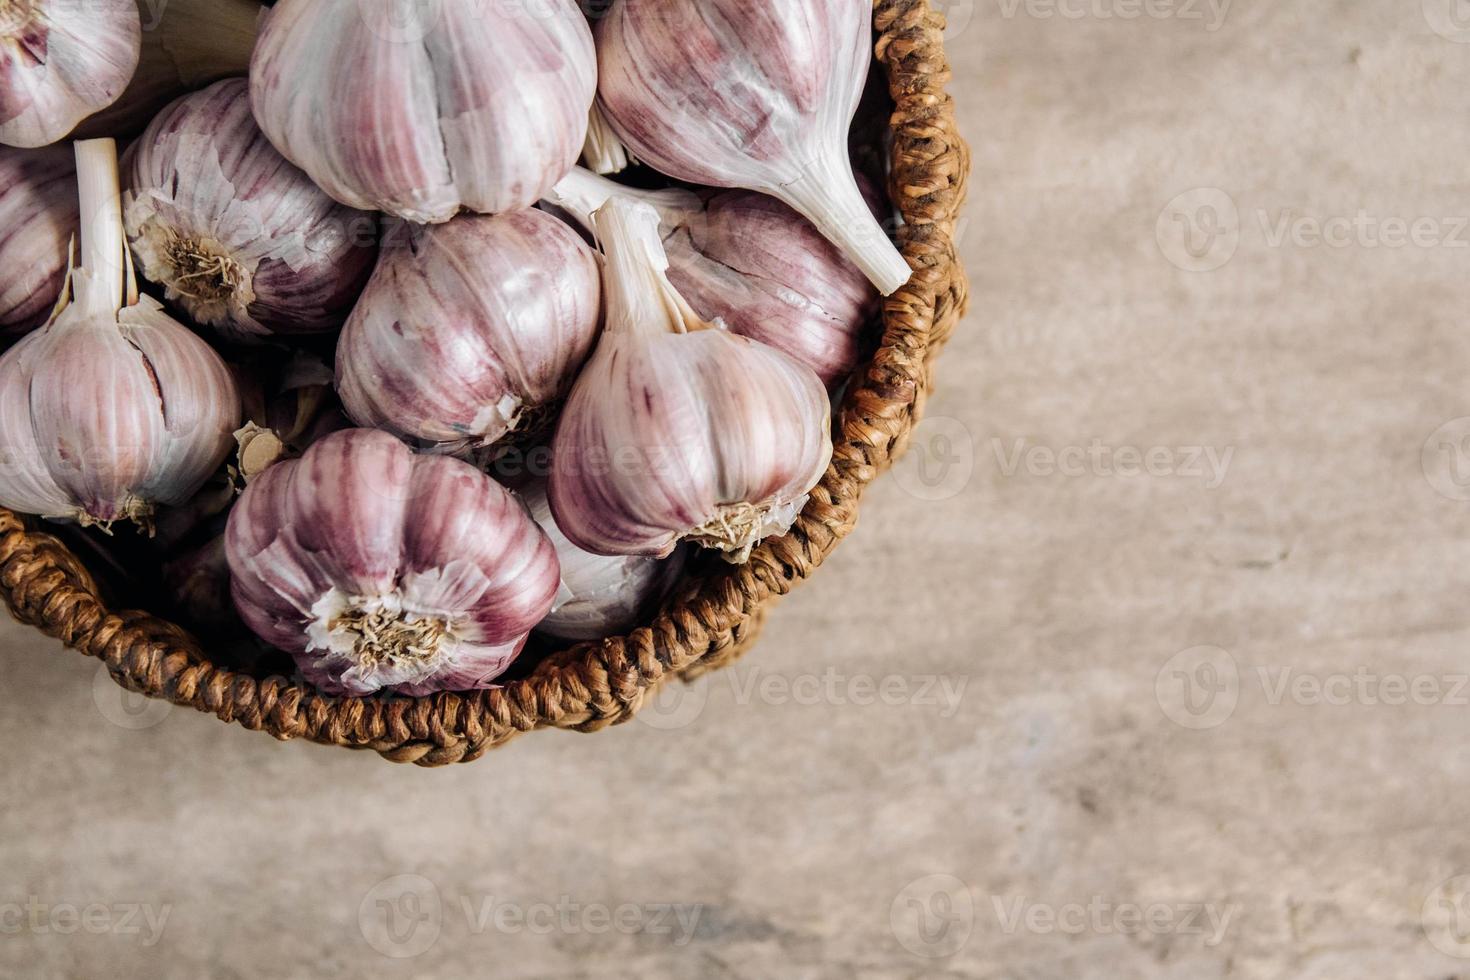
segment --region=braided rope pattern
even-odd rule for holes
[[[112,612],[103,605],[92,577],[64,545],[0,508],[0,596],[17,619],[106,664],[112,677],[124,687],[276,736],[377,751],[391,761],[433,766],[470,761],[521,733],[548,726],[591,732],[631,718],[662,684],[728,665],[753,643],[770,605],[811,574],[854,527],[862,491],[900,455],[922,411],[935,357],[967,306],[967,284],[953,241],[970,160],[956,128],[943,43],[944,19],[923,0],[876,0],[877,57],[885,69],[894,101],[892,195],[906,221],[896,236],[915,273],[910,283],[885,302],[883,342],[863,376],[854,380],[840,410],[834,460],[791,533],[758,546],[748,563],[694,584],[649,625],[623,637],[574,646],[548,657],[530,676],[495,690],[421,697],[330,698],[307,685],[276,676],[261,680],[213,664],[195,639],[172,624],[140,612]]]

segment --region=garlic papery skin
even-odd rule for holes
[[[830,409],[826,390],[813,372],[789,355],[701,320],[668,282],[657,213],[650,205],[613,199],[593,219],[604,251],[606,329],[571,393],[553,440],[549,498],[559,528],[579,547],[599,555],[668,556],[681,539],[719,550],[733,562],[743,562],[759,540],[788,529],[831,460]]]
[[[596,85],[596,61],[590,29],[574,0],[465,0],[411,4],[356,0],[280,0],[268,15],[250,68],[252,101],[258,122],[276,147],[337,200],[357,208],[379,210],[419,223],[441,223],[462,210],[496,213],[531,206],[575,163],[582,150]]]
[[[550,611],[536,627],[537,632],[572,641],[596,640],[628,631],[651,605],[663,598],[685,563],[687,549],[681,548],[665,559],[631,556],[599,556],[579,548],[562,533],[551,512],[544,484],[532,484],[518,493],[556,550],[561,570],[561,586]]]
[[[751,3],[746,0],[619,0],[598,24],[599,105],[631,154],[670,176],[697,184],[759,191],[773,195],[806,216],[866,274],[885,296],[908,282],[913,272],[869,210],[858,188],[848,154],[847,137],[872,61],[872,3],[867,0],[814,0],[798,3]],[[690,52],[697,52],[698,70],[689,70]]]
[[[628,168],[631,162],[626,149],[617,136],[595,101],[589,114],[589,124],[581,161],[590,170],[601,175],[618,173]]]
[[[465,463],[445,457],[418,455],[387,433],[361,429],[336,432],[313,445],[301,459],[281,462],[251,482],[231,514],[225,538],[235,606],[248,626],[265,641],[293,655],[304,676],[325,693],[360,696],[384,690],[413,695],[489,687],[518,654],[530,630],[548,612],[559,588],[560,572],[554,548],[518,500],[491,479]]]
[[[139,62],[142,24],[136,0],[0,0],[0,144],[19,147],[45,146],[66,136],[82,119],[112,104],[124,92]]]
[[[119,200],[116,149],[111,139],[76,143],[82,236],[81,265],[72,272],[54,318],[0,358],[0,505],[28,514],[105,526],[124,518],[148,526],[156,506],[186,503],[225,460],[240,420],[240,400],[234,380],[220,356],[192,332],[167,316],[156,300],[137,295],[126,256]]]
[[[465,215],[439,226],[390,228],[377,268],[344,329],[337,347],[336,381],[346,411],[359,425],[381,428],[438,453],[465,454],[533,428],[566,393],[596,341],[600,312],[601,282],[596,256],[569,226],[543,211],[526,209],[493,216]]]
[[[704,320],[721,319],[730,330],[787,352],[813,369],[831,389],[847,380],[869,349],[879,304],[878,292],[858,269],[803,216],[771,196],[752,191],[727,191],[709,195],[707,200],[682,190],[636,191],[577,167],[560,182],[546,198],[591,229],[591,214],[613,196],[650,203],[660,212],[660,229],[669,262],[668,279]]]
[[[70,241],[76,234],[79,221],[73,152],[68,145],[30,150],[0,147],[0,230],[0,267],[7,271],[0,283],[0,337],[13,340],[46,322],[65,283]]]
[[[128,153],[125,220],[130,243],[143,277],[164,287],[167,298],[182,307],[193,320],[236,340],[332,331],[342,324],[370,274],[376,254],[377,216],[338,204],[276,151],[254,123],[245,79],[229,79],[176,100],[160,114]]]

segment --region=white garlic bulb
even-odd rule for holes
[[[605,258],[606,330],[568,400],[553,442],[549,498],[559,528],[579,547],[597,554],[667,556],[682,539],[718,550],[734,562],[746,560],[757,541],[788,529],[831,460],[830,409],[826,390],[812,370],[784,353],[701,320],[668,281],[657,212],[651,205],[613,198],[594,217]]]
[[[166,296],[187,311],[194,321],[236,339],[331,331],[341,324],[370,274],[376,252],[377,216],[337,204],[273,148],[254,123],[245,79],[229,79],[176,100],[157,116],[128,154],[124,222],[143,277],[165,287]]]
[[[45,328],[27,336],[0,360],[0,505],[25,513],[104,526],[125,518],[147,525],[158,505],[181,505],[192,497],[228,455],[240,417],[240,401],[232,375],[217,354],[193,333],[167,316],[155,300],[138,296],[125,260],[115,145],[111,139],[76,144],[82,225],[82,264],[72,272],[60,311]]]
[[[0,267],[7,271],[0,283],[0,337],[13,340],[46,322],[64,285],[69,261],[69,244],[79,225],[73,150],[68,146],[54,146],[31,150],[0,147],[0,227],[7,231],[0,239]]]
[[[230,516],[225,540],[235,605],[243,620],[263,639],[293,656],[307,679],[328,694],[366,695],[384,689],[410,695],[490,687],[520,652],[532,627],[546,614],[558,589],[559,565],[550,542],[511,493],[463,461],[416,454],[387,433],[357,429],[333,433],[313,445],[302,458],[276,464],[250,483]]]
[[[307,172],[329,195],[353,207],[383,211],[420,223],[442,223],[462,209],[491,214],[532,205],[575,163],[582,149],[596,84],[596,60],[589,25],[573,0],[538,0],[534,3],[476,0],[406,4],[358,0],[280,0],[268,16],[251,63],[251,101],[262,129],[283,155]]]
[[[114,103],[132,78],[140,57],[141,19],[135,0],[6,0],[0,7],[0,144],[21,147],[36,147],[50,144],[67,135],[84,118]]]
[[[760,3],[747,0],[619,0],[598,24],[599,105],[631,154],[672,177],[697,184],[760,191],[774,196],[804,215],[888,296],[909,281],[913,272],[869,209],[855,181],[846,143],[873,57],[872,0],[810,0]]]
[[[634,626],[650,605],[663,597],[683,566],[688,550],[681,548],[665,559],[634,556],[600,556],[581,549],[562,533],[551,512],[544,483],[533,483],[517,492],[556,550],[561,570],[561,586],[550,610],[537,626],[536,631],[567,640],[588,641],[622,633]]]
[[[596,340],[600,314],[600,275],[595,255],[569,226],[543,211],[525,209],[493,216],[463,215],[439,226],[394,228],[386,235],[379,263],[343,331],[337,347],[337,386],[348,414],[360,425],[385,429],[433,451],[464,454],[495,443],[511,431],[521,435],[534,428],[566,394]]]

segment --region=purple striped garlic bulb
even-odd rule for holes
[[[869,348],[879,295],[865,276],[803,216],[774,198],[754,191],[726,191],[703,198],[685,190],[637,191],[576,167],[548,195],[547,201],[562,208],[591,230],[593,212],[614,196],[651,203],[660,212],[660,231],[669,262],[668,279],[704,320],[722,320],[730,330],[786,352],[811,367],[830,388],[849,378]]]
[[[0,284],[0,338],[15,339],[46,322],[65,283],[69,259],[69,244],[79,225],[74,156],[71,146],[55,146],[32,150],[0,147],[0,227],[8,231],[0,241],[0,267],[8,271]]]
[[[371,271],[376,251],[376,216],[338,204],[275,150],[253,121],[245,79],[229,79],[176,100],[157,117],[129,152],[125,218],[130,242],[144,278],[163,286],[168,299],[179,304],[196,321],[239,341],[275,335],[328,332],[341,325]]]
[[[518,655],[531,628],[548,612],[559,588],[559,565],[552,545],[514,495],[468,464],[446,457],[417,455],[390,434],[369,430],[343,430],[318,441],[300,459],[278,463],[249,484],[230,517],[225,539],[234,600],[241,617],[260,638],[293,656],[305,678],[326,693],[359,696],[385,690],[411,695],[489,687]]]
[[[424,3],[389,3],[376,0],[280,0],[267,17],[251,65],[251,98],[259,124],[276,147],[336,199],[353,207],[379,210],[420,223],[439,223],[463,209],[492,214],[532,205],[576,162],[582,150],[596,86],[596,59],[589,26],[574,0],[459,0]]]
[[[116,101],[132,79],[140,58],[142,27],[137,0],[0,0],[0,144],[19,147],[38,147],[56,142],[74,129],[80,121]]]
[[[668,175],[695,184],[760,191],[776,197],[806,216],[888,296],[906,283],[913,272],[870,211],[856,183],[847,148],[848,131],[860,100],[872,59],[872,0],[807,0],[803,2],[753,3],[746,0],[618,0],[598,25],[599,105],[630,154]]]
[[[561,586],[550,611],[536,627],[537,632],[567,640],[588,641],[622,633],[636,625],[640,616],[653,604],[663,598],[684,565],[688,549],[678,549],[667,559],[633,556],[605,556],[589,553],[570,541],[555,523],[543,483],[533,483],[518,493],[555,548],[561,569]]]
[[[745,562],[756,542],[789,529],[831,460],[830,409],[826,391],[814,372],[791,356],[702,320],[668,281],[657,210],[646,204],[613,198],[594,217],[605,258],[606,329],[571,394],[553,440],[549,499],[558,527],[580,548],[601,555],[668,556],[683,539],[721,552],[732,562]]]
[[[337,386],[347,413],[360,425],[384,429],[432,451],[464,455],[495,443],[510,433],[523,434],[535,429],[566,394],[595,343],[600,319],[601,278],[595,255],[568,225],[543,211],[525,209],[493,216],[465,215],[438,226],[397,228],[386,239],[378,265],[343,331],[337,347]]]
[[[240,401],[233,378],[221,358],[196,335],[166,315],[155,299],[139,297],[125,258],[115,143],[109,139],[76,143],[82,234],[81,265],[72,272],[55,314],[46,327],[27,336],[0,359],[0,505],[24,513],[106,527],[124,518],[149,526],[156,507],[186,504],[227,458],[240,417]]]

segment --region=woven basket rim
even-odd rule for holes
[[[933,360],[965,310],[969,289],[953,240],[969,169],[969,151],[957,130],[943,45],[944,19],[926,0],[875,0],[876,53],[893,99],[891,196],[904,218],[897,241],[916,274],[883,305],[884,334],[878,351],[853,380],[839,409],[833,461],[791,532],[758,546],[748,563],[701,580],[649,623],[626,636],[572,646],[545,657],[529,675],[492,690],[409,698],[393,695],[350,698],[324,696],[304,682],[275,676],[262,679],[215,665],[187,631],[142,611],[109,611],[84,565],[64,544],[0,508],[0,595],[16,618],[105,663],[114,681],[127,688],[277,736],[376,751],[389,760],[431,766],[470,761],[523,732],[549,726],[591,732],[628,719],[669,678],[690,678],[733,662],[752,643],[771,604],[806,579],[853,528],[862,491],[903,451],[931,385]]]

